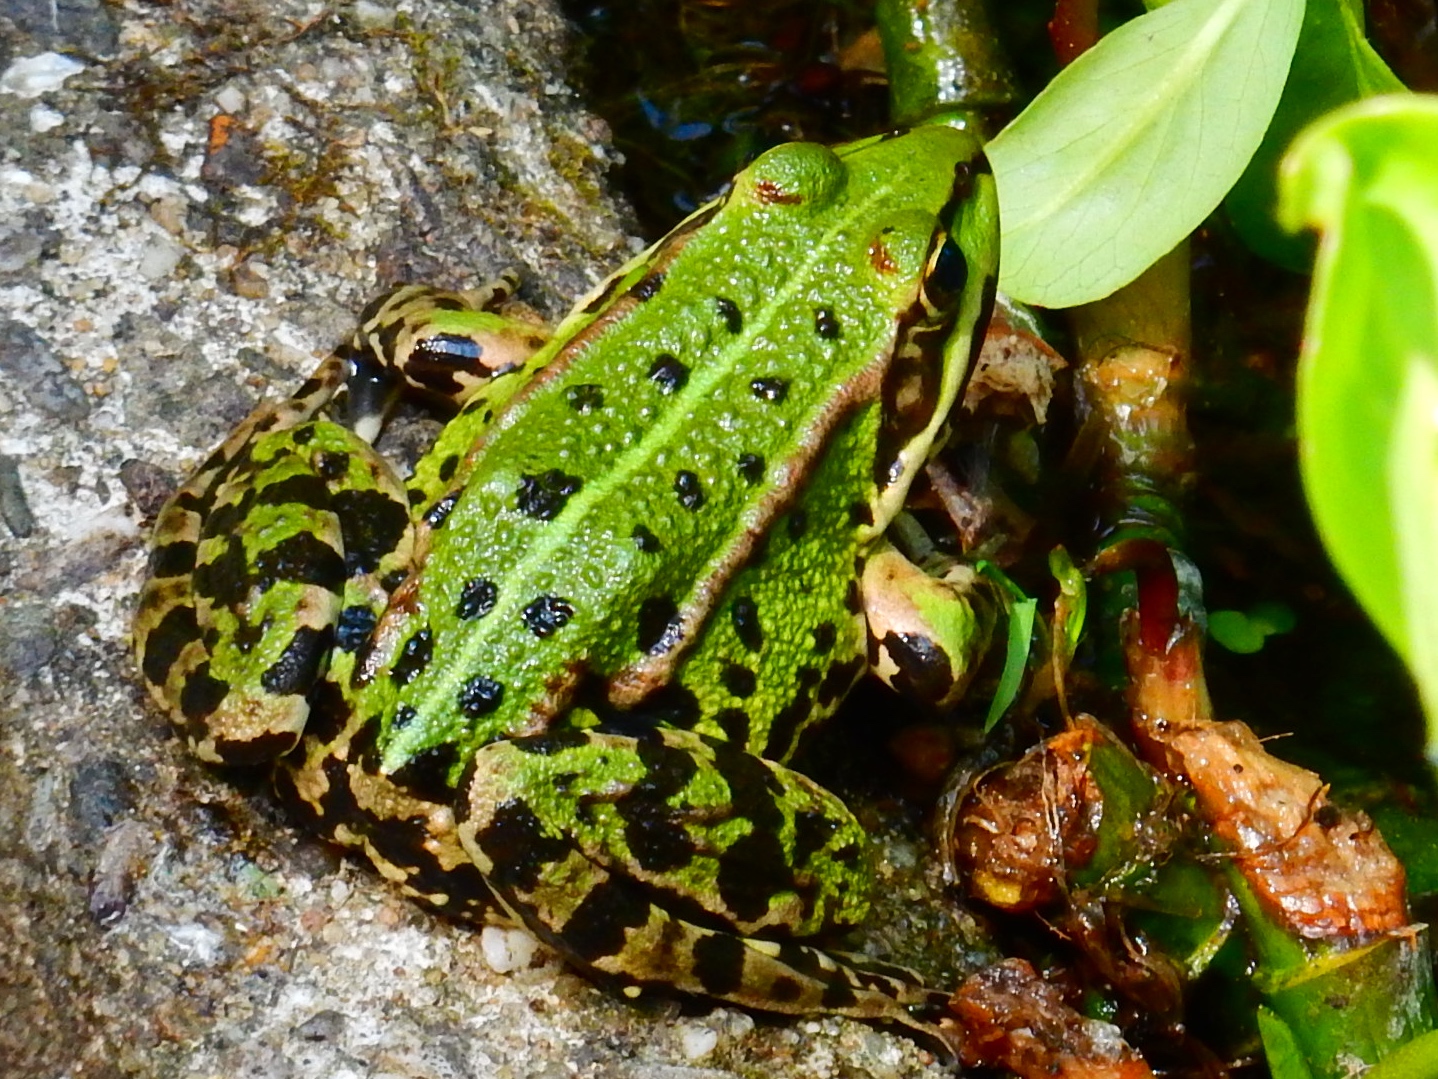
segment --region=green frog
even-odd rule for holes
[[[901,967],[817,946],[864,919],[871,885],[864,831],[839,798],[785,764],[803,733],[832,712],[865,670],[934,704],[954,698],[993,626],[962,580],[923,572],[886,537],[913,479],[942,439],[993,297],[997,244],[994,184],[976,142],[963,131],[933,125],[837,147],[795,143],[769,150],[735,178],[731,190],[606,280],[549,335],[502,312],[514,280],[466,294],[405,286],[370,305],[356,334],[289,398],[254,411],[161,511],[134,631],[142,677],[200,758],[229,765],[276,761],[276,786],[312,829],[366,855],[382,874],[438,909],[476,918],[496,908],[522,922],[576,965],[631,995],[663,988],[781,1013],[834,1013],[926,1029],[943,998]],[[400,388],[451,399],[459,408],[405,482],[369,446]]]

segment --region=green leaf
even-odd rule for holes
[[[1009,603],[1005,666],[984,723],[984,732],[988,734],[1017,697],[1029,655],[1037,605],[1033,598]]]
[[[1396,1050],[1363,1073],[1365,1079],[1438,1079],[1438,1032],[1431,1032],[1414,1039]]]
[[[993,563],[981,560],[976,567],[979,572],[999,586],[998,590],[1007,614],[1007,628],[1005,664],[987,714],[983,730],[988,733],[1017,698],[1027,666],[1038,601],[1029,597]]]
[[[1230,652],[1244,655],[1257,653],[1261,650],[1267,635],[1263,628],[1257,625],[1244,613],[1234,610],[1216,610],[1209,613],[1208,627],[1211,638]]]
[[[1429,759],[1438,760],[1438,531],[1438,153],[1438,97],[1407,95],[1373,98],[1333,113],[1303,134],[1284,163],[1279,211],[1288,227],[1311,224],[1322,231],[1298,377],[1300,457],[1306,492],[1318,529],[1341,575],[1416,677],[1429,719]]]
[[[1302,128],[1322,114],[1351,101],[1378,94],[1402,91],[1404,86],[1372,49],[1364,36],[1362,6],[1349,0],[1308,0],[1294,57],[1278,108],[1257,152],[1225,201],[1225,209],[1247,245],[1260,254],[1289,269],[1307,271],[1312,257],[1312,239],[1283,231],[1275,218],[1279,159]]]
[[[1292,1031],[1284,1021],[1269,1008],[1261,1006],[1257,1010],[1258,1025],[1264,1048],[1266,1060],[1273,1079],[1314,1079]]]
[[[1216,610],[1209,613],[1208,628],[1211,638],[1227,650],[1239,654],[1253,654],[1261,650],[1267,637],[1274,634],[1289,632],[1297,622],[1291,609],[1284,604],[1271,602],[1257,604],[1247,613],[1234,610]]]
[[[1055,604],[1054,621],[1060,632],[1054,648],[1059,654],[1061,668],[1066,671],[1075,654],[1083,631],[1087,610],[1087,590],[1082,574],[1064,547],[1058,546],[1050,551],[1048,559],[1049,568],[1059,587],[1059,597]]]
[[[998,183],[1002,237],[1000,288],[1016,299],[1049,307],[1069,306],[1101,298],[1132,280],[1189,234],[1217,205],[1248,163],[1278,103],[1302,18],[1303,0],[1175,0],[1116,29],[1061,73],[986,149]]]

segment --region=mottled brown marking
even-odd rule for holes
[[[801,205],[805,199],[802,194],[786,191],[783,187],[771,180],[765,179],[757,182],[753,189],[756,200],[765,205]]]

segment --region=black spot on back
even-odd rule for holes
[[[302,626],[296,629],[276,661],[263,672],[260,679],[262,687],[268,692],[277,695],[306,694],[317,679],[320,670],[327,659],[334,641],[334,632],[331,626],[316,628]]]
[[[800,669],[798,685],[793,701],[777,714],[771,724],[766,745],[763,751],[763,756],[777,760],[785,759],[792,751],[800,731],[812,713],[814,705],[812,692],[822,679],[816,668],[804,667]]]
[[[830,664],[818,688],[818,700],[821,706],[827,707],[844,696],[848,691],[864,666],[864,657],[855,656],[845,661],[837,661]]]
[[[676,473],[674,484],[674,490],[680,503],[685,509],[693,511],[703,506],[705,497],[698,475],[692,471],[686,470],[681,470]]]
[[[631,537],[640,551],[646,553],[655,553],[661,550],[663,545],[657,536],[643,524],[638,524],[632,530]]]
[[[765,471],[765,462],[763,457],[757,454],[749,453],[744,453],[738,456],[737,466],[741,476],[751,485],[758,483],[763,478]]]
[[[350,458],[350,454],[340,451],[320,451],[313,457],[313,464],[316,472],[324,481],[333,482],[347,476]]]
[[[725,665],[721,673],[721,681],[730,694],[741,699],[750,697],[757,687],[757,681],[755,673],[752,669],[739,664],[730,663]]]
[[[237,650],[244,654],[249,654],[260,641],[271,624],[271,619],[267,618],[257,625],[241,622],[232,633],[231,638]],[[212,650],[219,637],[213,626],[206,631],[206,647]],[[210,638],[214,633],[214,640]]]
[[[413,681],[429,663],[432,657],[433,643],[433,635],[430,626],[424,626],[413,634],[404,644],[390,672],[390,678],[396,685],[403,686]]]
[[[837,631],[833,623],[826,621],[816,625],[813,630],[813,648],[816,653],[825,654],[832,650],[836,642],[837,636]]]
[[[742,314],[738,306],[730,299],[723,297],[716,297],[715,301],[717,310],[729,333],[734,334],[741,333],[743,326]]]
[[[811,810],[804,810],[795,814],[795,825],[793,859],[796,865],[802,866],[817,854],[823,851],[838,829],[837,822],[823,813]]]
[[[522,610],[521,617],[527,627],[534,636],[542,639],[551,636],[566,624],[575,612],[568,599],[546,594],[538,597]]]
[[[782,404],[786,398],[789,388],[789,380],[777,377],[764,377],[751,380],[750,389],[754,397],[764,401],[776,404]]]
[[[581,415],[586,415],[604,406],[604,396],[602,387],[593,383],[571,386],[566,390],[566,401],[575,412]]]
[[[390,781],[415,796],[430,802],[448,804],[453,801],[454,789],[449,780],[457,760],[458,750],[454,743],[445,742],[418,751],[403,765],[390,775]],[[415,858],[415,850],[412,846],[408,853],[396,850],[393,860],[399,859],[398,865]],[[429,838],[421,833],[418,849],[422,852],[424,839]]]
[[[551,469],[538,475],[524,474],[517,492],[517,505],[519,510],[528,516],[541,520],[551,520],[561,512],[569,497],[578,492],[582,486],[582,478],[567,474],[558,469]]]
[[[714,715],[713,719],[729,740],[739,745],[746,745],[749,739],[751,718],[744,709],[736,708],[728,708],[720,711]]]
[[[293,503],[317,509],[328,508],[330,499],[329,488],[321,477],[313,474],[302,473],[293,475],[256,489],[256,505],[278,506]]]
[[[839,338],[841,334],[841,328],[838,320],[831,309],[827,307],[816,308],[815,317],[815,331],[818,336],[827,340],[833,340]]]
[[[434,504],[424,515],[422,520],[433,529],[438,529],[442,527],[459,500],[462,492],[456,491],[447,495]]]
[[[338,592],[347,573],[344,562],[334,549],[309,532],[295,534],[260,552],[254,560],[253,584],[263,592],[279,581],[316,585],[332,592]]]
[[[687,382],[690,369],[671,354],[661,353],[656,357],[646,376],[657,385],[661,393],[668,395],[680,390]]]
[[[731,609],[731,617],[737,636],[745,648],[751,652],[757,652],[763,647],[763,632],[760,624],[757,606],[752,598],[745,596],[736,599]]]
[[[482,617],[491,611],[497,601],[497,586],[488,579],[477,577],[466,582],[462,588],[460,598],[456,606],[455,617],[466,620]]]
[[[475,675],[460,688],[458,703],[461,712],[472,718],[478,718],[492,713],[498,709],[503,700],[504,688],[501,683],[482,675]]]
[[[658,294],[664,284],[665,274],[662,270],[648,274],[644,277],[631,288],[628,294],[640,302],[646,302]]]

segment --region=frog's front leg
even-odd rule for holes
[[[961,699],[988,649],[999,609],[990,585],[971,567],[949,559],[930,569],[919,567],[887,541],[882,541],[866,562],[860,586],[868,632],[869,669],[888,685],[915,702],[940,711],[952,707]]]
[[[853,928],[867,913],[870,882],[865,833],[841,801],[806,777],[727,742],[683,730],[655,728],[641,735],[570,729],[490,744],[479,752],[462,786],[457,815],[459,839],[505,907],[580,966],[635,992],[646,987],[703,995],[762,1010],[796,1013],[828,1012],[921,1026],[912,1011],[941,1001],[906,970],[858,957],[834,955],[794,940]]]

